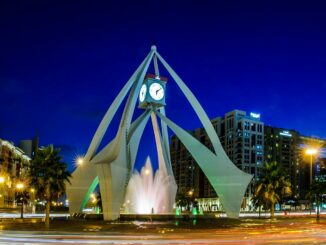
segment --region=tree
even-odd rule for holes
[[[255,209],[257,209],[258,207],[259,213],[259,218],[261,218],[261,208],[264,207],[262,208],[266,209],[266,205],[264,199],[262,195],[255,195],[252,197],[252,201]]]
[[[317,211],[317,215],[316,217],[318,221],[320,217],[320,205],[322,202],[323,198],[323,194],[326,194],[326,182],[322,180],[318,179],[316,180],[314,180],[308,193],[307,192],[307,196],[311,201],[315,201],[316,203]]]
[[[30,198],[29,192],[25,190],[24,190],[20,192],[19,191],[15,198],[17,203],[21,205],[21,219],[23,219],[24,205],[28,204],[28,201]]]
[[[66,164],[62,162],[62,158],[63,157],[59,156],[60,148],[54,149],[53,145],[48,145],[50,146],[40,148],[36,151],[35,158],[31,162],[29,174],[30,181],[30,185],[35,189],[38,195],[44,197],[46,204],[46,211],[45,224],[47,229],[49,228],[50,216],[50,208],[51,202],[53,198],[59,195],[64,193],[66,189],[66,182],[70,183],[71,174],[68,172]]]
[[[263,200],[265,202],[266,206],[270,208],[271,218],[274,218],[275,208],[275,204],[280,202],[281,198],[284,196],[290,195],[292,192],[291,188],[291,184],[287,177],[285,173],[282,169],[279,163],[275,162],[270,163],[265,163],[261,171],[261,175],[259,179],[256,184],[255,196],[259,202]]]
[[[188,212],[193,201],[191,196],[187,195],[183,193],[179,193],[176,198],[176,205],[180,207],[185,207]]]
[[[99,211],[99,213],[102,213],[103,212],[102,207],[102,201],[101,194],[99,191],[96,196],[96,202],[95,206]]]

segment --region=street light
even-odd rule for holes
[[[2,176],[0,176],[0,182],[1,184],[5,182],[5,178]]]
[[[310,188],[312,184],[312,159],[314,154],[315,156],[318,152],[318,150],[314,148],[308,148],[305,153],[308,155],[310,155]]]
[[[16,187],[18,190],[22,190],[24,188],[24,184],[22,183],[18,183],[16,186]]]
[[[78,157],[76,162],[77,162],[78,165],[82,165],[84,161],[83,158],[79,157]]]

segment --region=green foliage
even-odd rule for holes
[[[51,201],[53,197],[57,196],[64,193],[66,189],[66,182],[70,183],[69,178],[70,180],[71,174],[68,172],[66,164],[62,162],[62,158],[59,155],[61,149],[54,149],[52,145],[40,148],[36,152],[35,158],[31,161],[29,175],[30,180],[30,184],[36,191],[38,196],[48,201]],[[46,187],[50,186],[49,187],[50,191],[49,195],[46,195]]]
[[[282,169],[279,163],[275,162],[270,163],[265,163],[262,169],[260,178],[256,185],[255,197],[254,198],[257,206],[262,205],[264,202],[266,206],[270,208],[271,213],[271,217],[274,217],[274,212],[275,204],[280,202],[281,198],[290,195],[292,192],[291,188],[291,184],[288,178],[285,173]]]
[[[17,204],[21,204],[19,205],[26,204],[24,205],[28,204],[28,202],[30,198],[29,192],[25,190],[21,192],[18,192],[15,197]]]
[[[322,180],[318,179],[316,180],[314,180],[309,191],[306,196],[306,198],[310,199],[310,201],[311,203],[315,201],[316,202],[317,210],[317,219],[319,219],[320,213],[320,205],[323,201],[323,195],[326,194],[326,182]]]
[[[191,205],[195,206],[198,206],[197,200],[196,202],[192,195],[187,195],[183,193],[179,193],[176,198],[176,204],[177,206],[186,208],[186,210],[190,211],[190,207]]]
[[[40,148],[36,151],[35,158],[31,162],[29,174],[30,181],[30,185],[35,189],[38,196],[46,200],[46,211],[45,224],[47,229],[49,229],[50,217],[50,206],[51,200],[59,195],[64,193],[66,189],[66,182],[70,183],[71,174],[68,172],[66,164],[62,162],[62,158],[59,155],[61,149],[54,149],[52,145]]]
[[[309,199],[313,201],[319,201],[321,202],[323,194],[326,194],[326,182],[322,180],[315,180],[312,184],[310,189],[306,196]]]

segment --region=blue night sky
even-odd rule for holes
[[[326,109],[325,105],[326,77],[326,1],[165,1],[115,1],[120,3],[92,1],[0,1],[0,90],[1,102],[0,125],[0,138],[15,142],[33,137],[38,129],[41,145],[54,144],[62,148],[67,163],[71,164],[74,154],[84,154],[105,112],[121,88],[150,50],[151,44],[156,44],[159,52],[175,70],[195,94],[211,119],[236,108],[260,113],[265,124],[297,130],[305,135],[326,138]],[[167,115],[186,129],[192,129],[200,126],[191,108],[171,80],[167,83]],[[146,130],[148,136],[141,144],[155,146],[150,125]],[[141,152],[137,165],[144,161],[148,152]],[[167,74],[161,69],[161,76]],[[114,127],[108,132],[113,134]]]

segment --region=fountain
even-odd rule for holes
[[[133,214],[164,214],[171,213],[173,208],[174,201],[175,195],[175,182],[173,177],[168,175],[163,166],[163,170],[161,165],[154,175],[152,164],[150,158],[151,157],[147,157],[144,167],[143,166],[140,172],[134,171],[128,183],[124,205],[125,213],[127,212]]]

